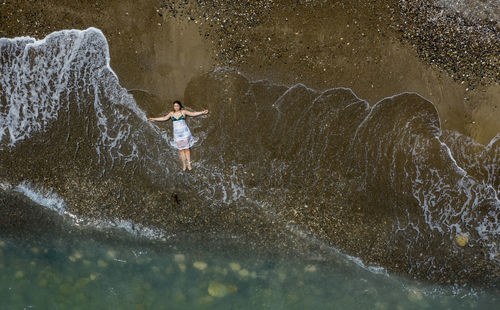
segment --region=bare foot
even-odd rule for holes
[[[188,170],[192,170],[191,162],[188,162],[187,166]]]
[[[184,165],[183,164],[182,171],[185,171],[186,170],[186,166]],[[190,170],[191,170],[191,169],[190,168]]]

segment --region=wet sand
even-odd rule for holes
[[[430,33],[429,23],[421,21],[422,17],[430,16],[429,9],[426,14],[414,9],[428,6],[427,1],[364,1],[360,2],[342,1],[324,3],[320,1],[265,1],[248,5],[244,1],[237,5],[230,1],[200,1],[198,6],[170,1],[79,1],[78,5],[72,1],[16,1],[0,3],[2,22],[0,37],[30,36],[41,38],[55,30],[94,27],[101,29],[109,41],[112,67],[124,85],[150,113],[161,113],[169,108],[163,104],[177,98],[183,99],[185,86],[194,77],[220,66],[233,66],[253,79],[266,79],[287,85],[303,83],[309,87],[322,90],[334,87],[347,87],[372,104],[386,97],[403,92],[416,92],[432,101],[439,110],[443,128],[462,132],[485,144],[500,131],[500,89],[498,73],[498,46],[494,32],[490,39],[468,38],[468,45],[446,46],[438,49],[428,44],[436,36],[457,40],[461,38],[453,29],[462,31],[451,15]],[[467,50],[478,62],[472,67],[465,57]],[[466,48],[478,44],[478,52]],[[447,61],[435,61],[442,58]]]

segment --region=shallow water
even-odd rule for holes
[[[115,238],[75,237],[68,234],[64,236],[51,236],[41,239],[20,241],[5,237],[0,238],[0,297],[3,309],[99,309],[103,308],[130,309],[498,309],[500,298],[495,292],[455,286],[444,287],[405,280],[382,272],[376,273],[361,267],[352,260],[338,254],[321,261],[310,259],[288,258],[249,252],[241,240],[217,236],[213,241],[194,241],[190,238],[173,237],[166,241],[152,242],[126,237]]]

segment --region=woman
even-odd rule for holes
[[[188,171],[192,169],[190,157],[190,149],[195,142],[187,125],[185,121],[186,116],[197,116],[201,115],[208,114],[208,110],[197,112],[193,112],[184,110],[182,105],[180,101],[173,101],[173,107],[174,111],[170,112],[165,116],[157,118],[148,118],[148,121],[165,121],[171,118],[173,122],[173,128],[174,146],[179,150],[179,154],[182,162],[182,170],[185,171],[187,166]]]

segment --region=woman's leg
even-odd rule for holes
[[[190,154],[190,150],[189,148],[184,150],[185,152],[185,157],[187,162],[187,166],[188,170],[191,170],[192,169],[191,164]]]
[[[183,150],[179,150],[179,155],[181,159],[182,165],[182,170],[185,171],[186,169],[186,162],[185,151]]]

